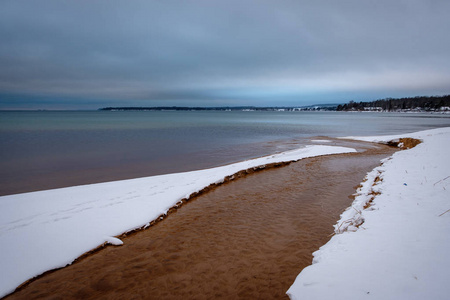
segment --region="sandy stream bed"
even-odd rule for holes
[[[164,220],[147,229],[130,235],[123,239],[124,245],[119,247],[109,246],[80,260],[68,267],[48,273],[29,283],[4,299],[215,299],[287,299],[285,293],[302,269],[312,262],[312,253],[328,241],[341,212],[352,203],[351,196],[367,172],[380,164],[380,160],[391,155],[397,149],[390,147],[361,142],[332,140],[332,144],[357,148],[358,153],[333,155],[304,159],[280,168],[274,168],[255,173],[224,184],[190,201]]]

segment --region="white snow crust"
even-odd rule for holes
[[[410,137],[424,141],[414,148],[398,152],[384,161],[382,165],[367,174],[366,180],[357,191],[355,200],[351,207],[344,212],[335,227],[336,235],[326,244],[314,253],[313,264],[303,269],[287,292],[290,299],[384,299],[450,299],[450,155],[450,127],[397,136],[367,137],[351,137],[358,140],[384,142],[402,137]]]
[[[311,140],[311,142],[324,143],[329,143],[332,141],[328,140],[316,139],[315,140]]]
[[[222,182],[225,177],[247,169],[272,163],[294,161],[308,157],[331,154],[357,152],[353,149],[342,147],[315,145],[220,167],[190,172],[79,186],[6,196],[0,198],[0,297],[7,295],[25,281],[46,271],[71,264],[77,257],[105,243],[121,245],[122,241],[114,237],[125,232],[145,226],[165,213],[182,199],[186,198],[211,184]]]

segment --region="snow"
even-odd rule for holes
[[[328,140],[321,140],[317,139],[315,140],[311,140],[311,142],[320,143],[329,143],[332,141]]]
[[[313,264],[303,269],[287,292],[290,299],[426,299],[449,299],[450,291],[450,254],[450,162],[448,154],[450,147],[450,128],[443,128],[396,136],[362,137],[350,137],[359,140],[385,142],[403,137],[410,137],[424,141],[414,148],[395,153],[392,157],[384,160],[382,165],[367,174],[366,180],[357,191],[355,200],[351,207],[344,212],[335,227],[336,233],[329,242],[314,253]]]
[[[119,239],[115,237],[106,237],[105,240],[106,243],[109,244],[116,246],[118,246],[123,245],[123,241],[122,241]]]
[[[336,235],[326,244],[314,253],[313,264],[303,270],[287,292],[291,299],[423,299],[447,299],[450,294],[449,276],[450,264],[450,161],[448,157],[450,146],[450,127],[402,135],[369,137],[345,137],[357,140],[376,142],[385,142],[405,137],[420,139],[424,142],[411,149],[397,152],[368,174],[357,191],[354,203],[344,212],[335,227]],[[211,184],[223,182],[224,178],[240,171],[277,162],[293,161],[313,156],[356,151],[350,148],[316,145],[211,169],[65,188],[0,197],[0,297],[7,295],[23,282],[48,270],[65,266],[84,253],[106,243],[120,247],[124,242],[114,236],[146,225],[164,214],[181,200]]]
[[[211,184],[223,182],[224,178],[243,170],[278,162],[294,161],[308,157],[331,154],[357,152],[350,148],[321,145],[315,145],[211,169],[149,177],[35,192],[0,197],[0,297],[7,295],[25,281],[46,271],[71,264],[77,257],[103,244],[121,245],[122,241],[115,237],[125,232],[145,226],[165,213],[182,199],[186,198]]]

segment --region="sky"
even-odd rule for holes
[[[450,0],[352,0],[348,1],[294,0],[161,1],[43,0],[38,1],[0,0],[0,109],[95,109],[108,106],[295,106],[329,103],[344,103],[350,100],[366,101],[389,97],[450,94]]]

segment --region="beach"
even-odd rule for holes
[[[450,180],[448,152],[450,145],[450,127],[402,135],[422,142],[411,149],[397,152],[368,174],[356,193],[354,202],[341,216],[335,227],[336,235],[326,244],[313,254],[314,258],[312,264],[304,269],[287,292],[291,299],[424,299],[447,299],[450,291],[448,281],[450,239],[448,233],[450,229]],[[376,137],[353,137],[356,139],[377,142],[394,140],[402,146],[409,144],[410,140],[402,140],[400,136],[380,136]]]
[[[0,299],[179,299],[400,300],[450,300],[450,158],[450,41],[448,37],[450,1],[311,1],[79,1],[24,1],[4,0],[0,2],[0,226]]]
[[[355,153],[306,158],[292,164],[247,175],[217,187],[195,198],[155,225],[121,239],[124,244],[118,248],[110,246],[84,258],[70,266],[42,276],[8,298],[24,299],[43,298],[57,295],[65,299],[109,297],[120,298],[131,296],[158,299],[264,298],[271,299],[287,298],[286,291],[300,270],[311,263],[311,254],[327,241],[333,230],[332,226],[339,215],[352,201],[351,196],[356,186],[368,171],[379,165],[380,160],[392,154],[396,150],[390,147],[370,143],[320,139],[315,143],[334,144],[356,148],[359,152]]]
[[[401,167],[409,167],[412,164],[429,171],[424,177],[437,181],[430,185],[439,190],[432,193],[430,186],[419,193],[412,181],[404,182],[400,186],[410,186],[418,206],[430,194],[431,199],[438,195],[435,209],[441,213],[437,215],[442,227],[439,232],[433,227],[434,218],[426,217],[437,237],[426,246],[438,254],[448,248],[440,238],[448,223],[445,211],[448,162],[444,154],[448,140],[448,129],[431,130],[408,135],[424,142],[412,149],[394,153],[406,144],[397,137],[352,137],[353,140],[320,137],[311,140],[316,145],[198,173],[188,173],[174,179],[182,188],[175,197],[171,180],[165,180],[165,194],[159,194],[173,197],[172,205],[161,206],[163,212],[156,210],[155,216],[145,221],[138,218],[128,225],[122,221],[127,211],[121,211],[122,218],[110,214],[101,202],[95,210],[92,201],[70,200],[78,212],[66,207],[52,208],[41,216],[31,216],[35,220],[18,220],[2,224],[2,243],[11,250],[9,258],[3,254],[2,257],[2,270],[12,270],[3,274],[3,293],[7,295],[14,287],[35,276],[39,276],[23,285],[7,299],[70,298],[123,298],[125,295],[137,298],[165,298],[165,299],[194,298],[268,298],[281,299],[288,296],[295,300],[305,296],[314,299],[343,295],[355,300],[358,294],[351,294],[359,286],[348,287],[350,295],[342,290],[352,276],[333,276],[334,281],[341,281],[330,285],[328,271],[336,273],[351,269],[351,274],[364,270],[364,264],[341,263],[341,267],[328,267],[327,258],[334,258],[336,240],[352,238],[352,233],[365,234],[367,218],[361,211],[378,211],[374,204],[383,192],[369,188],[381,181],[383,184],[390,183],[391,189],[386,196],[391,197],[402,191],[398,186],[392,188],[392,182],[406,179],[394,177],[380,180],[382,173],[390,174],[389,162],[402,161],[402,157],[411,153],[412,157],[404,158]],[[132,180],[2,197],[2,200],[16,200],[31,195],[31,199],[104,193],[100,198],[109,198],[106,192],[116,193],[117,198],[106,201],[111,204],[119,204],[117,191],[125,187],[135,187],[135,194],[124,191],[130,203],[145,191],[136,189],[149,179]],[[383,280],[379,276],[371,277],[372,288],[369,294],[374,295],[383,287],[376,283]],[[397,140],[397,148],[367,142]],[[85,213],[91,209],[98,219],[81,224],[80,220],[87,220]],[[82,255],[103,242],[115,245]],[[89,234],[81,228],[101,234],[87,244]],[[77,224],[76,230],[63,228],[72,219]],[[24,229],[33,235],[23,235],[19,244],[13,244]],[[41,256],[42,266],[32,269],[37,256]],[[416,252],[405,256],[409,259],[423,260]],[[357,251],[351,257],[356,259],[367,255]],[[440,254],[437,257],[445,267],[448,261]],[[183,184],[181,178],[189,174],[190,183]],[[392,299],[406,295],[394,290]],[[8,230],[13,232],[11,244],[7,243]],[[56,242],[54,234],[56,228],[62,231]],[[437,290],[437,299],[445,293],[445,288]],[[388,272],[403,271],[403,264]],[[29,247],[23,252],[22,246],[28,240]],[[403,219],[401,209],[395,219]],[[369,255],[377,257],[377,248]],[[195,182],[196,176],[207,181]],[[380,167],[380,160],[390,157]],[[161,184],[164,177],[156,177]],[[327,288],[316,288],[327,283]],[[423,157],[429,152],[432,158]],[[60,260],[50,260],[61,255]],[[184,201],[178,201],[184,193]],[[5,217],[9,211],[2,210]],[[407,169],[399,171],[409,174]],[[101,218],[99,212],[106,212]],[[16,274],[15,282],[10,280]],[[105,221],[106,227],[99,226]]]

